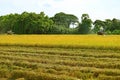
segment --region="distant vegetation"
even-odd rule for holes
[[[91,34],[89,33],[95,34],[100,31],[104,32],[104,34],[120,34],[120,20],[115,18],[111,20],[109,19],[104,20],[106,21],[98,20],[97,20],[93,22],[90,18],[88,14],[83,14],[81,17],[81,21],[79,21],[79,20],[75,15],[71,14],[67,14],[62,12],[58,13],[57,13],[52,17],[48,17],[48,16],[43,13],[45,12],[40,12],[39,14],[33,13],[24,12],[21,14],[12,14],[1,16],[0,17],[0,33],[3,34],[9,32],[7,31],[11,31],[15,34]],[[70,28],[71,25],[74,28]],[[93,25],[94,27],[91,26]]]

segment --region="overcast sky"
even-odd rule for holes
[[[0,0],[0,15],[4,15],[12,13],[21,13],[25,11],[30,12],[32,12],[41,13],[39,12],[44,11],[46,15],[48,15],[50,17],[59,12],[64,12],[69,14],[73,14],[77,16],[79,19],[83,13],[88,13],[91,19],[94,20],[99,19],[103,20],[108,18],[110,19],[115,18],[120,19],[120,0]]]

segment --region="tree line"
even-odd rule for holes
[[[27,13],[29,12],[24,12],[20,14],[14,13],[16,14],[10,14],[2,16],[0,16],[0,33],[2,34],[6,33],[11,30],[13,32],[16,34],[95,34],[99,32],[100,31],[104,32],[106,34],[120,34],[120,20],[115,18],[111,20],[112,19],[107,19],[103,21],[101,20],[97,20],[93,22],[90,18],[88,14],[82,14],[81,19],[81,21],[79,21],[78,17],[72,14],[67,14],[62,12],[56,13],[53,17],[49,17],[43,12],[39,12],[41,13],[37,14],[33,12]],[[72,28],[70,27],[71,25],[72,27]]]

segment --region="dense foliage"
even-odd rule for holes
[[[103,29],[103,31],[107,34],[120,34],[120,20],[119,19],[115,19],[115,18],[111,20],[110,19],[106,19],[105,21],[100,20],[96,20],[93,24],[94,24],[94,29],[93,30],[94,32],[98,32],[102,27]]]
[[[90,19],[88,14],[83,14],[81,18],[81,22],[82,21],[78,28],[79,28],[78,31],[79,29],[79,33],[83,34],[87,34],[91,32],[90,31],[92,26],[92,20]]]
[[[3,34],[9,32],[7,31],[17,34],[83,34],[96,33],[101,30],[107,34],[120,34],[120,20],[115,18],[111,20],[109,19],[104,20],[106,21],[98,20],[97,20],[93,22],[92,21],[89,16],[88,14],[83,14],[81,18],[81,22],[79,22],[79,20],[75,15],[71,14],[67,14],[62,12],[58,13],[56,13],[53,17],[49,17],[43,12],[38,13],[40,14],[24,12],[21,14],[12,14],[1,16],[0,17],[0,33]],[[92,23],[93,25],[95,27],[92,27]],[[71,25],[72,27],[72,28],[70,27]]]

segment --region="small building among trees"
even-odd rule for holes
[[[6,34],[11,35],[15,33],[11,30],[10,30],[6,32],[8,33]]]

